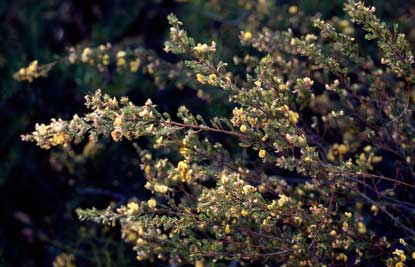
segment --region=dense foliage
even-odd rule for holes
[[[76,210],[80,219],[93,221],[105,225],[105,232],[118,232],[109,228],[120,225],[124,242],[131,244],[139,261],[201,266],[227,266],[231,262],[243,265],[293,266],[410,266],[415,263],[414,196],[414,147],[415,142],[413,105],[414,64],[411,45],[406,36],[378,19],[375,8],[358,1],[350,0],[343,4],[347,19],[320,13],[307,15],[296,5],[282,7],[267,1],[239,1],[239,18],[227,20],[208,14],[224,26],[214,31],[212,36],[191,37],[184,24],[173,14],[168,15],[169,36],[164,45],[165,56],[138,44],[116,45],[79,46],[68,49],[67,54],[48,64],[34,60],[14,73],[13,79],[31,84],[50,75],[60,66],[92,68],[100,75],[119,78],[122,85],[136,82],[136,74],[145,75],[151,82],[150,88],[181,88],[201,100],[184,102],[175,112],[163,102],[167,96],[132,101],[127,97],[115,97],[99,89],[85,97],[87,111],[82,115],[74,115],[71,120],[53,119],[50,124],[36,124],[35,131],[22,136],[22,140],[34,142],[44,149],[61,148],[50,157],[53,164],[72,173],[102,153],[104,144],[108,146],[108,138],[125,146],[131,143],[139,157],[139,166],[146,181],[123,181],[147,190],[141,195],[121,195],[105,190],[97,191],[119,200],[111,203],[107,209],[85,208]],[[55,259],[54,266],[74,266],[77,258],[64,252]],[[216,34],[226,30],[227,24],[239,27],[230,31],[235,35],[220,39]],[[216,5],[212,1],[212,7],[225,14],[231,10],[226,4]],[[116,158],[123,158],[125,151],[113,149]],[[117,163],[110,167],[119,173]]]

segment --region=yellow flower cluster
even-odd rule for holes
[[[348,258],[348,256],[346,254],[342,253],[340,253],[336,258],[336,260],[341,261],[347,262]]]
[[[281,207],[292,201],[292,199],[284,194],[279,194],[278,205]]]
[[[141,64],[141,61],[138,57],[137,59],[130,61],[130,71],[134,73],[135,72],[137,72]]]
[[[57,146],[65,143],[67,139],[66,134],[62,132],[56,134],[54,134],[51,139],[51,145],[53,146]]]
[[[388,266],[397,267],[404,267],[407,259],[407,256],[406,256],[404,251],[400,249],[396,249],[391,253],[397,257],[392,258],[394,259],[389,259],[387,263]],[[415,261],[415,252],[413,252],[412,256],[412,260],[413,258]],[[394,266],[393,263],[393,262],[395,262]]]
[[[21,81],[27,81],[30,83],[35,79],[41,76],[43,76],[42,73],[39,68],[37,59],[31,62],[28,67],[24,68],[20,68],[18,72],[13,75],[14,79]]]
[[[342,161],[344,160],[344,155],[349,151],[350,147],[348,144],[338,144],[336,143],[330,147],[328,152],[327,155],[327,159],[331,161],[339,160]]]
[[[128,215],[132,215],[136,214],[139,209],[139,207],[137,203],[135,202],[131,202],[127,204],[127,213]]]
[[[367,229],[364,223],[359,221],[357,224],[357,229],[359,234],[365,234],[367,233]]]
[[[199,83],[204,84],[205,84],[205,76],[199,73],[197,75],[196,73],[196,78]]]
[[[213,73],[207,76],[205,76],[199,73],[196,74],[196,79],[199,83],[204,84],[207,82],[210,85],[216,85],[218,81],[218,78],[216,74],[213,74]]]
[[[187,182],[187,183],[191,182],[193,170],[191,169],[186,161],[180,161],[180,163],[179,161],[176,169],[177,173],[177,174],[173,176],[173,179],[177,181],[178,180],[180,179],[183,182]]]
[[[61,253],[58,255],[57,255],[53,262],[53,267],[76,267],[75,261],[75,257],[73,254]]]
[[[225,232],[226,234],[230,234],[231,233],[231,229],[229,224],[226,224],[225,228]]]
[[[239,125],[241,123],[245,122],[247,118],[246,114],[243,108],[238,108],[236,106],[233,110],[233,116],[231,120],[232,124],[235,126]]]
[[[192,49],[198,54],[203,54],[209,52],[215,52],[216,50],[216,44],[213,40],[211,44],[212,45],[203,44],[199,43]]]
[[[288,105],[284,105],[278,108],[277,107],[277,111],[283,112],[285,117],[289,118],[288,119],[291,123],[295,124],[297,123],[299,118],[299,114],[296,112],[289,109]]]
[[[116,55],[116,61],[117,59],[116,63],[117,67],[122,68],[126,65],[126,54],[127,56],[126,52],[121,50],[122,51],[118,51]]]
[[[36,130],[33,134],[32,138],[37,142],[38,142],[40,147],[44,149],[48,149],[52,146],[56,146],[65,144],[69,139],[69,135],[64,131],[67,126],[67,123],[61,120],[56,120],[52,119],[52,123],[48,125],[42,124],[36,124],[35,126]],[[26,137],[22,136],[23,140]]]
[[[189,53],[192,58],[185,63],[191,70],[197,83],[221,87],[229,97],[230,104],[235,106],[232,117],[215,117],[209,122],[181,107],[176,118],[159,112],[149,99],[144,106],[136,106],[127,100],[115,105],[111,97],[98,94],[89,97],[87,105],[94,110],[76,123],[70,122],[62,126],[66,131],[59,130],[58,126],[41,126],[30,137],[42,146],[55,146],[92,132],[92,137],[107,135],[110,131],[113,141],[119,141],[123,135],[131,141],[144,137],[153,141],[154,155],[150,145],[139,150],[143,170],[148,181],[145,186],[156,196],[138,203],[131,202],[119,209],[122,216],[113,216],[112,210],[80,212],[80,218],[106,222],[119,221],[123,231],[123,238],[134,243],[138,259],[169,261],[182,264],[211,265],[217,254],[224,259],[257,262],[263,259],[255,255],[268,255],[277,248],[284,253],[270,257],[270,265],[311,266],[346,265],[353,260],[355,265],[387,252],[394,267],[399,267],[410,262],[407,249],[411,247],[413,240],[398,240],[404,248],[394,250],[387,241],[382,241],[377,232],[367,228],[365,221],[371,221],[374,214],[385,210],[371,188],[364,186],[367,180],[364,175],[371,174],[369,164],[378,162],[382,159],[374,154],[381,148],[375,144],[385,138],[391,143],[405,134],[396,123],[408,118],[404,112],[395,120],[388,120],[391,132],[382,132],[382,127],[375,117],[378,111],[358,94],[355,100],[347,94],[365,89],[365,94],[376,97],[373,88],[395,88],[381,74],[371,75],[374,66],[362,65],[363,74],[353,68],[343,72],[339,71],[353,49],[345,49],[339,41],[321,39],[324,34],[308,34],[300,39],[292,39],[294,31],[274,32],[265,28],[262,33],[245,31],[240,33],[241,42],[252,42],[252,50],[257,49],[259,53],[250,53],[241,61],[246,69],[246,80],[239,71],[233,75],[223,62],[217,64],[212,59],[216,44],[194,43],[180,27],[181,23],[170,15],[172,40],[166,43],[166,50],[179,54]],[[149,64],[130,58],[137,55],[130,50],[107,54],[108,50],[104,47],[98,51],[85,48],[80,56],[81,61],[87,63],[99,62],[100,66],[110,64],[111,57],[118,68],[136,72],[141,64]],[[381,133],[371,140],[370,127],[363,131],[366,110]],[[289,6],[288,11],[293,28],[303,24],[298,18],[303,16],[296,6]],[[356,118],[353,109],[343,108],[351,98],[357,105],[359,124],[355,126]],[[331,90],[328,94],[320,87],[336,77],[342,81],[329,86]],[[348,72],[358,77],[349,82],[341,77]],[[405,156],[393,159],[404,164],[408,148],[404,147]],[[284,173],[275,167],[300,177],[281,177]],[[368,246],[377,247],[376,251],[362,252]],[[244,152],[248,149],[256,150],[257,156]],[[299,126],[300,114],[308,116]],[[257,29],[256,25],[248,24],[245,29]],[[273,1],[260,0],[262,7]],[[360,150],[366,143],[373,141],[374,147],[367,146]],[[181,249],[190,245],[191,254]],[[176,164],[177,156],[178,151],[183,158]],[[337,39],[337,34],[331,34],[330,39]],[[364,202],[372,196],[377,198],[372,201]],[[336,53],[343,56],[338,63]],[[378,69],[387,74],[388,68]],[[356,187],[356,182],[363,182],[362,186]],[[339,92],[339,98],[331,96]],[[291,39],[295,47],[289,46]]]
[[[101,58],[102,63],[104,66],[108,66],[110,63],[110,56],[105,52],[111,48],[111,44],[107,43],[106,45],[101,44],[99,47],[99,51],[102,53],[98,56]]]
[[[107,66],[111,64],[111,57],[109,53],[111,48],[111,44],[107,43],[106,45],[102,44],[94,49],[87,47],[82,50],[80,57],[77,55],[77,51],[73,48],[70,49],[70,53],[68,59],[71,64],[75,64],[79,58],[82,63],[87,63],[93,66],[97,61],[98,67]],[[118,70],[122,70],[127,68],[127,62],[130,71],[134,73],[138,71],[142,63],[141,59],[137,56],[128,62],[129,53],[123,50],[119,50],[115,55],[115,63]],[[139,50],[134,50],[133,54],[137,54]]]
[[[356,161],[360,163],[364,164],[368,166],[369,170],[373,170],[373,164],[378,163],[382,161],[382,157],[380,156],[376,156],[374,152],[373,153],[372,148],[371,146],[367,146],[363,148],[364,152],[360,154],[358,159]]]
[[[156,191],[156,192],[164,194],[168,191],[168,187],[165,185],[159,184],[155,184],[154,187],[154,191]]]

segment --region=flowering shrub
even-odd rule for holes
[[[173,64],[156,59],[146,60],[139,50],[108,52],[112,47],[104,45],[94,49],[71,50],[67,59],[71,64],[84,63],[104,68],[114,64],[118,71],[136,72],[141,67],[148,68],[152,60],[173,72],[185,82],[197,88],[221,87],[229,106],[233,107],[232,114],[207,118],[194,114],[183,105],[179,108],[176,116],[163,112],[149,99],[142,105],[136,105],[126,97],[114,98],[98,90],[86,97],[86,105],[90,112],[80,116],[75,114],[71,121],[53,119],[49,125],[37,124],[34,133],[22,136],[22,140],[34,142],[42,148],[80,144],[85,138],[96,143],[103,135],[118,143],[124,139],[135,142],[144,139],[149,142],[133,143],[140,156],[140,165],[147,181],[145,187],[154,195],[146,201],[131,201],[120,207],[101,210],[93,209],[78,209],[79,218],[113,226],[119,222],[124,240],[132,244],[139,260],[162,261],[172,263],[217,266],[234,259],[242,264],[280,264],[287,266],[410,266],[415,264],[414,221],[414,150],[415,140],[413,107],[415,99],[413,85],[415,81],[411,47],[404,34],[392,31],[375,16],[375,7],[367,7],[362,2],[348,1],[344,7],[351,20],[342,21],[304,18],[297,21],[299,32],[272,29],[272,6],[260,0],[257,9],[247,18],[248,22],[239,36],[245,55],[234,55],[235,67],[217,57],[220,46],[213,41],[202,44],[189,35],[175,15],[169,15],[170,35],[164,50],[183,57],[183,62]],[[51,69],[32,62],[29,66],[18,71],[15,79],[31,81]],[[376,42],[378,53],[371,55],[364,50],[365,41],[354,36],[365,30],[365,39]],[[297,14],[299,9],[292,5],[286,12]]]

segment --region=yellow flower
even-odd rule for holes
[[[354,28],[352,27],[345,27],[347,28],[343,28],[342,31],[344,34],[350,35],[354,33]]]
[[[300,216],[296,216],[292,219],[294,219],[294,222],[298,225],[302,225],[300,224],[304,221],[303,220]]]
[[[225,229],[225,233],[228,234],[232,231],[231,230],[229,224],[226,224]]]
[[[297,123],[299,118],[299,114],[296,112],[289,110],[288,111],[288,117],[289,121],[293,123],[294,124],[296,124]]]
[[[214,74],[210,74],[208,77],[208,83],[211,85],[215,84],[215,83],[217,80],[217,76]]]
[[[195,263],[195,267],[204,267],[204,265],[203,261],[196,261]]]
[[[412,254],[412,259],[414,259],[415,261],[415,250]]]
[[[191,150],[185,147],[180,147],[179,151],[181,155],[182,155],[186,158],[188,158],[190,154]],[[157,144],[161,144],[161,142],[157,142],[158,138],[156,141]],[[163,140],[162,138],[161,141]]]
[[[290,198],[283,194],[279,194],[278,205],[281,207],[290,202],[291,202],[291,198]]]
[[[368,145],[364,147],[364,151],[368,153],[372,150],[372,147],[369,145]]]
[[[204,53],[208,51],[209,49],[208,45],[207,44],[203,44],[199,43],[192,49],[199,53]]]
[[[118,116],[114,119],[113,126],[116,127],[120,127],[122,123],[122,118]]]
[[[367,232],[367,230],[365,224],[363,222],[359,222],[357,223],[358,233],[362,234],[366,234]]]
[[[116,57],[118,58],[116,59],[122,58],[126,56],[126,52],[121,50],[119,52],[118,50]]]
[[[176,169],[180,173],[180,177],[181,177],[183,182],[187,182],[191,180],[191,176],[193,172],[193,170],[189,169],[188,163],[185,161],[179,161]],[[178,177],[174,177],[174,180],[177,180]]]
[[[247,130],[247,126],[244,124],[243,123],[240,127],[240,131],[243,133],[245,133]]]
[[[151,168],[149,165],[146,165],[144,168],[144,173],[148,175],[150,174]]]
[[[399,243],[405,246],[407,245],[407,244],[403,238],[400,238],[399,241]]]
[[[395,267],[404,267],[403,262],[397,262],[395,265]]]
[[[378,163],[382,161],[382,157],[380,156],[373,156],[372,160],[370,161],[373,163]]]
[[[378,212],[378,209],[376,205],[372,205],[370,209],[373,214],[374,212],[375,216]]]
[[[168,191],[168,187],[165,185],[156,184],[154,187],[154,189],[155,191],[163,194],[167,192]]]
[[[157,143],[155,144],[161,144],[163,141],[164,140],[163,136],[159,136],[161,137],[157,138],[155,142]]]
[[[117,61],[116,65],[119,67],[122,67],[126,65],[126,61],[125,58],[118,58]]]
[[[133,72],[137,72],[139,67],[141,63],[140,59],[136,59],[136,60],[130,62],[130,71]]]
[[[38,78],[40,75],[40,73],[38,71],[38,62],[39,61],[35,60],[31,62],[28,67],[24,68],[20,68],[18,72],[13,75],[14,78],[18,80],[26,80],[30,83],[32,82],[34,78]]]
[[[205,84],[205,76],[199,73],[197,75],[196,73],[196,78],[198,82],[202,83],[200,84]]]
[[[116,129],[112,131],[111,134],[112,139],[116,142],[118,142],[120,140],[122,135],[120,131]]]
[[[249,214],[249,212],[245,210],[242,210],[241,213],[242,216],[245,217]],[[414,253],[415,255],[415,252]]]
[[[107,66],[108,65],[110,64],[110,58],[108,54],[104,54],[102,57],[102,64]]]
[[[297,13],[298,11],[298,7],[295,5],[293,5],[289,7],[288,10],[289,14],[293,15]]]
[[[136,241],[137,246],[138,245],[142,245],[141,246],[147,243],[146,242],[144,239],[140,238],[139,237]]]
[[[31,74],[35,73],[37,68],[38,62],[39,61],[35,60],[31,62],[27,69],[27,71],[30,75]]]
[[[244,32],[242,36],[243,41],[249,41],[252,37],[252,33],[248,31],[246,32]]]
[[[349,231],[348,230],[348,226],[349,226],[347,222],[343,222],[342,225],[342,230],[345,232]]]
[[[186,171],[188,168],[188,164],[184,161],[180,161],[179,163],[178,161],[177,169],[180,171]]]
[[[392,252],[392,254],[399,256],[401,261],[402,262],[406,261],[406,256],[403,250],[397,249],[396,249]]]
[[[18,72],[18,73],[20,76],[24,76],[26,72],[25,68],[20,68]]]
[[[156,207],[157,203],[157,201],[153,198],[152,198],[148,200],[147,203],[149,208],[154,209]]]
[[[131,202],[127,204],[127,213],[128,215],[132,215],[136,213],[137,213],[139,207],[137,203],[133,202]]]
[[[122,51],[118,51],[116,56],[117,60],[116,66],[117,65],[118,67],[122,67],[126,65],[126,61],[125,56],[126,58],[126,52],[121,50]]]
[[[228,178],[230,177],[225,174],[222,174],[220,178],[221,183],[224,184],[228,183],[230,179]]]
[[[350,24],[348,20],[340,20],[339,22],[339,26],[342,28],[346,28],[350,26]]]
[[[308,42],[312,42],[316,40],[317,40],[317,36],[313,34],[308,34],[305,36],[305,40]],[[306,81],[305,78],[304,81]],[[308,79],[310,79],[309,77]]]
[[[68,61],[72,64],[74,64],[76,61],[77,57],[75,53],[70,53],[70,55],[68,57]]]
[[[254,127],[257,123],[258,122],[258,118],[248,117],[247,119],[250,125]]]
[[[341,143],[338,147],[338,150],[339,154],[344,155],[349,150],[348,145],[342,144]]]
[[[347,262],[348,258],[349,257],[345,254],[344,253],[340,253],[336,258],[336,260]]]
[[[87,47],[88,48],[84,48],[84,49],[81,56],[81,61],[85,63],[89,61],[89,58],[92,53],[91,49]]]
[[[55,257],[53,264],[52,263],[53,267],[76,267],[75,262],[74,264],[75,259],[74,255],[65,253],[62,253]]]
[[[51,145],[54,146],[60,145],[65,143],[66,141],[66,135],[63,133],[58,133],[54,135],[53,136],[51,141]]]
[[[256,191],[256,188],[250,185],[244,185],[243,188],[242,187],[244,193],[247,194],[251,193]]]
[[[288,85],[284,83],[283,83],[278,86],[279,90],[284,91],[288,90]]]
[[[346,212],[344,213],[347,218],[351,218],[352,217],[352,213],[350,212]]]
[[[264,149],[260,149],[258,154],[260,158],[264,158],[266,155],[266,151]]]

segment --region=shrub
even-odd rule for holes
[[[185,79],[190,72],[194,87],[221,88],[232,109],[232,114],[207,118],[195,114],[182,105],[175,116],[163,112],[149,99],[142,105],[135,105],[126,97],[114,98],[98,90],[86,97],[86,105],[90,112],[81,116],[75,115],[71,121],[53,119],[49,125],[37,124],[34,133],[22,136],[23,141],[31,141],[46,149],[56,146],[69,146],[80,143],[87,137],[90,142],[97,142],[101,136],[109,136],[116,142],[126,139],[134,142],[146,180],[145,187],[154,195],[146,201],[131,201],[117,208],[77,210],[79,218],[109,225],[120,224],[124,241],[133,244],[138,260],[162,261],[174,264],[219,265],[235,260],[241,263],[294,266],[402,266],[415,264],[413,219],[414,149],[415,142],[413,106],[414,60],[409,43],[396,27],[392,30],[375,16],[375,8],[365,6],[362,2],[348,1],[344,7],[351,20],[326,21],[316,17],[312,23],[316,30],[308,29],[309,21],[299,22],[309,33],[300,34],[291,30],[282,31],[269,28],[261,16],[268,11],[265,0],[260,2],[258,9],[248,17],[252,28],[241,31],[239,37],[245,49],[243,56],[235,55],[234,60],[245,68],[230,66],[215,55],[220,48],[215,42],[200,43],[188,35],[181,22],[173,15],[167,16],[171,26],[169,39],[165,44],[165,51],[181,56],[184,64],[161,63]],[[86,49],[71,52],[67,59],[72,63],[82,62],[102,66],[115,65],[120,72],[124,68],[133,72],[140,66],[148,67],[149,62],[139,58],[139,50],[107,52],[108,46]],[[17,79],[30,81],[50,70],[33,62],[15,75]],[[376,53],[365,51],[364,46],[374,40],[377,47]],[[295,6],[287,11],[293,14],[299,12]],[[362,29],[366,40],[358,39]]]

